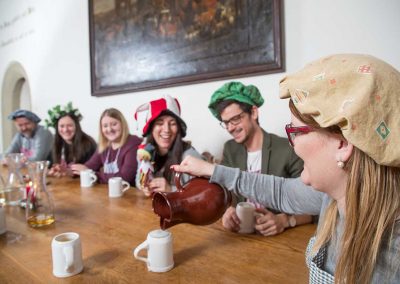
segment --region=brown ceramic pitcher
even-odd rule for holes
[[[180,180],[180,173],[176,173],[174,179],[177,190],[176,192],[158,192],[154,194],[152,202],[154,212],[160,216],[160,227],[164,230],[177,224],[182,223],[190,223],[196,225],[208,225],[218,220],[224,213],[231,203],[232,197],[230,192],[219,185],[214,183],[210,183],[208,179],[196,177],[189,181],[182,187]]]

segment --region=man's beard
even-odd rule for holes
[[[22,135],[27,138],[32,138],[33,134],[33,130],[31,131],[26,131],[22,132]]]

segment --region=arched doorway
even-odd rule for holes
[[[29,83],[25,70],[19,62],[11,62],[4,76],[1,95],[1,122],[2,126],[1,137],[1,148],[3,152],[11,142],[11,140],[16,131],[15,127],[8,120],[7,116],[14,110],[21,108],[31,110],[31,95]]]

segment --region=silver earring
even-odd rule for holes
[[[337,166],[342,169],[343,167],[344,169],[344,163],[345,162],[341,161],[341,158],[338,162],[337,160]]]

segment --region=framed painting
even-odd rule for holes
[[[249,76],[283,71],[284,64],[282,30],[282,0],[157,0],[89,0],[90,47],[91,55],[91,75],[92,95],[99,96],[143,90],[227,78]]]

